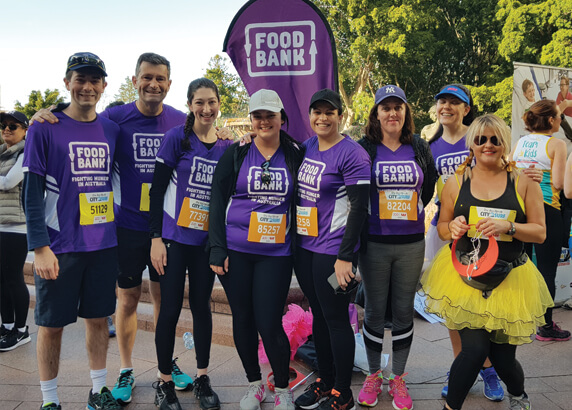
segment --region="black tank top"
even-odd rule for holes
[[[470,183],[470,178],[466,180],[462,183],[458,197],[455,203],[454,212],[454,218],[462,214],[468,222],[469,221],[470,207],[474,206],[507,210],[516,210],[516,216],[514,222],[519,223],[526,223],[526,215],[521,205],[518,200],[515,186],[516,180],[511,182],[509,173],[507,171],[507,182],[505,191],[501,196],[493,200],[481,200],[475,197],[471,194]],[[498,241],[499,251],[499,259],[511,262],[523,253],[523,243],[513,237],[511,242],[503,241]],[[471,239],[465,234],[457,243],[457,249],[461,251],[468,252],[473,250]],[[488,240],[481,240],[480,251],[480,256],[485,252],[488,246]]]

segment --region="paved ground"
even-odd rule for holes
[[[531,398],[534,409],[572,409],[572,342],[554,342],[548,343],[536,341],[518,349],[517,354],[527,375],[526,388]],[[406,378],[416,410],[441,410],[443,405],[440,395],[441,386],[451,362],[452,355],[446,329],[439,325],[431,325],[420,319],[415,320],[415,338],[407,369],[409,374]],[[0,354],[0,410],[37,410],[41,403],[41,395],[35,350],[36,344],[36,327],[31,325],[32,342],[13,351]],[[59,384],[59,393],[64,409],[84,409],[91,385],[84,344],[84,330],[83,321],[65,329]],[[213,345],[210,376],[214,389],[219,395],[225,409],[238,409],[238,403],[245,390],[246,380],[236,350],[231,347]],[[152,384],[155,380],[156,369],[154,333],[139,331],[134,354],[137,386],[134,392],[133,403],[125,409],[157,409],[153,404],[154,394]],[[467,399],[464,409],[508,409],[508,399],[498,403],[491,403],[481,395],[482,382],[478,382]],[[177,338],[176,350],[181,368],[194,375],[195,363],[194,352],[185,350],[181,338]],[[119,367],[119,357],[116,340],[111,338],[108,359],[108,383],[112,386]],[[555,309],[555,318],[563,328],[572,329],[572,311]],[[180,392],[178,396],[184,409],[199,409],[194,397],[191,392]],[[380,402],[374,409],[392,409],[391,402],[384,384],[384,391]],[[354,373],[352,385],[356,397],[364,379],[362,374]],[[294,362],[293,366],[304,373],[309,371],[302,363]],[[274,408],[270,396],[263,405],[263,410]],[[300,394],[304,388],[298,388],[295,394]],[[264,366],[264,375],[269,371],[268,366]]]

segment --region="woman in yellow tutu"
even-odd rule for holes
[[[511,410],[530,409],[530,402],[524,390],[524,372],[515,357],[517,345],[529,343],[538,326],[544,323],[543,314],[553,303],[543,278],[524,252],[523,242],[542,243],[546,235],[542,195],[539,185],[516,170],[507,158],[510,151],[510,130],[501,119],[493,115],[485,115],[476,119],[468,129],[466,140],[470,153],[465,163],[458,168],[454,178],[449,178],[443,190],[441,212],[437,228],[441,240],[455,240],[456,250],[454,256],[448,245],[439,251],[422,280],[423,291],[427,294],[426,310],[443,318],[447,327],[460,331],[462,350],[453,363],[450,372],[446,409],[460,409],[486,357],[490,358],[499,376],[506,384],[510,399]],[[479,275],[478,265],[485,271],[486,258],[496,260],[494,243],[498,245],[498,259],[492,269],[483,275]],[[476,162],[473,167],[468,166],[475,158]],[[489,240],[492,235],[497,239]]]

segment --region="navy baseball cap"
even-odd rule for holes
[[[100,72],[103,76],[107,76],[104,62],[96,55],[92,53],[88,52],[78,52],[69,57],[67,65],[66,74],[70,71],[73,71],[84,68],[93,68]]]
[[[391,97],[395,97],[401,100],[405,103],[407,103],[405,92],[399,87],[395,85],[387,85],[382,87],[376,91],[375,96],[375,105],[380,103],[387,98]]]
[[[341,99],[339,94],[331,89],[326,88],[315,92],[311,99],[310,106],[310,110],[318,101],[323,101],[327,102],[332,105],[336,109],[337,109],[339,114],[343,113],[342,112],[342,104]]]
[[[447,95],[452,95],[458,98],[462,101],[466,103],[468,105],[470,105],[470,101],[469,97],[462,89],[455,85],[448,85],[442,89],[435,97],[435,100]]]
[[[27,127],[29,126],[29,122],[28,119],[25,114],[22,113],[17,111],[10,111],[6,112],[0,113],[0,122],[4,121],[6,117],[10,117],[11,118],[15,121],[24,125]]]

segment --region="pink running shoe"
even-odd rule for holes
[[[378,396],[382,391],[382,386],[383,376],[380,369],[375,373],[367,376],[362,388],[359,393],[358,400],[358,404],[364,406],[371,407],[375,406],[378,402]]]
[[[389,393],[393,398],[393,405],[394,409],[399,410],[409,410],[413,409],[413,405],[412,400],[410,396],[404,378],[408,373],[406,373],[401,376],[391,376],[389,380]]]

